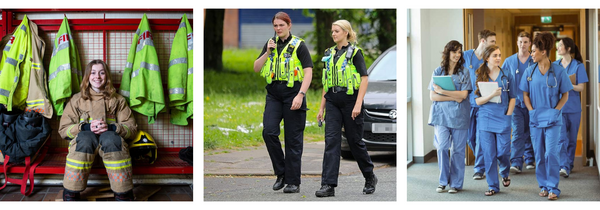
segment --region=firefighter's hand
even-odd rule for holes
[[[303,102],[304,97],[302,96],[304,95],[298,94],[297,94],[293,100],[290,110],[298,110],[301,106]]]
[[[90,125],[90,130],[94,133],[98,135],[99,135],[107,131],[108,129],[108,125],[102,120],[92,120],[91,124]]]

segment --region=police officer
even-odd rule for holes
[[[328,111],[325,120],[325,147],[322,170],[321,188],[314,194],[318,197],[325,197],[334,196],[337,185],[339,171],[341,147],[341,130],[343,124],[352,154],[357,161],[358,165],[366,180],[363,193],[369,194],[374,193],[377,180],[373,172],[373,164],[362,139],[363,133],[363,99],[367,88],[368,80],[367,71],[361,49],[355,45],[356,41],[356,34],[347,20],[338,20],[332,24],[332,38],[337,45],[327,49],[322,60],[325,64],[323,72],[323,95],[317,117],[318,121],[322,121],[325,109]]]
[[[278,12],[272,19],[273,27],[277,35],[267,41],[261,53],[254,63],[254,72],[259,72],[267,81],[267,88],[266,103],[263,118],[263,137],[273,166],[274,172],[277,178],[272,190],[280,190],[287,183],[283,193],[296,193],[300,192],[301,160],[303,148],[303,134],[305,127],[307,109],[305,96],[312,79],[312,62],[309,51],[302,39],[291,34],[292,23],[289,15],[284,12]],[[280,132],[280,125],[282,118],[284,122],[285,146],[285,154],[282,150],[279,138]]]

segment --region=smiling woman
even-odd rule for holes
[[[88,177],[96,154],[100,154],[106,167],[112,189],[115,194],[116,200],[133,200],[133,188],[131,158],[125,139],[137,134],[137,126],[133,114],[124,97],[116,93],[111,81],[110,73],[105,62],[101,60],[93,60],[87,65],[81,85],[81,92],[75,94],[65,106],[63,115],[60,119],[59,133],[62,138],[69,140],[69,152],[67,156],[63,185],[64,185],[63,197],[64,201],[75,201],[80,200],[80,192],[86,189]],[[119,180],[110,178],[120,176]]]

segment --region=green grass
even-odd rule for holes
[[[262,132],[262,119],[265,103],[266,89],[266,80],[253,71],[253,62],[261,51],[257,49],[229,50],[225,49],[223,53],[224,72],[218,72],[211,70],[204,70],[204,150],[229,149],[237,149],[246,147],[263,145]],[[316,117],[321,97],[321,90],[308,90],[307,95],[307,105],[310,110],[307,113],[307,124],[304,135],[304,142],[323,140],[323,130],[317,126]],[[283,144],[283,127],[280,138]]]

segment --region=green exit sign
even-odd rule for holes
[[[541,18],[541,22],[544,23],[551,23],[552,21],[552,17],[550,16],[542,16]]]

